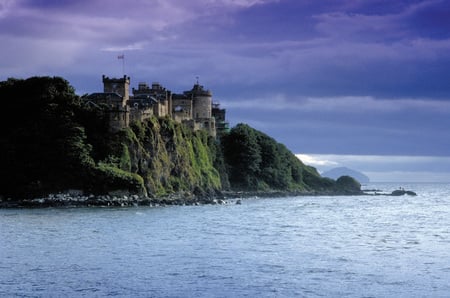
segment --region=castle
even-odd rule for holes
[[[102,78],[104,88],[103,92],[92,93],[84,98],[87,104],[102,105],[107,107],[109,118],[109,122],[111,130],[116,131],[129,126],[132,121],[142,121],[152,116],[161,117],[170,117],[175,121],[186,125],[195,131],[202,129],[207,131],[211,136],[215,137],[228,130],[229,126],[225,119],[226,112],[225,109],[221,109],[219,103],[213,103],[211,91],[207,90],[197,82],[191,90],[178,94],[173,93],[156,82],[149,86],[146,82],[139,83],[137,89],[132,88],[133,95],[130,95],[130,78],[125,75],[121,78],[110,78],[103,75]]]

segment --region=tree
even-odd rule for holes
[[[4,116],[0,120],[0,141],[1,147],[0,158],[2,179],[0,186],[3,194],[13,196],[24,196],[37,195],[51,191],[56,191],[66,188],[79,186],[83,180],[83,169],[93,166],[93,161],[90,157],[91,148],[86,142],[86,136],[83,128],[77,121],[76,112],[80,107],[80,101],[67,81],[58,77],[34,77],[24,80],[11,79],[0,83],[0,93],[2,97],[2,105],[9,114],[14,115],[12,119]]]
[[[258,182],[256,178],[259,174],[261,161],[261,154],[257,139],[256,133],[252,128],[245,124],[238,124],[228,134],[223,137],[222,141],[224,156],[226,162],[228,166],[229,175],[231,184],[248,189],[256,189]]]

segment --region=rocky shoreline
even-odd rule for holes
[[[276,197],[317,195],[339,195],[327,192],[323,193],[305,191],[303,192],[269,191],[265,192],[255,191],[219,191],[210,193],[203,193],[198,195],[188,192],[182,192],[160,197],[154,197],[142,196],[134,194],[124,194],[90,195],[66,193],[51,194],[47,196],[30,199],[15,200],[7,198],[0,198],[0,208],[35,208],[58,207],[130,207],[145,206],[154,207],[178,205],[183,206],[213,205],[218,204],[220,205],[234,203],[240,203],[240,200],[246,198],[261,198]]]
[[[97,196],[93,195],[74,195],[63,193],[53,194],[44,197],[29,199],[18,200],[6,199],[0,199],[0,208],[35,208],[58,207],[130,207],[145,206],[154,207],[174,205],[187,205],[224,204],[226,203],[222,198],[207,196],[201,197],[195,196],[189,193],[179,193],[163,197],[153,198],[145,196],[133,195],[101,195]]]
[[[279,197],[286,196],[286,193],[278,192],[269,193],[253,192],[229,192],[198,196],[184,192],[161,197],[151,197],[135,195],[102,195],[98,196],[92,195],[74,195],[62,193],[47,195],[49,196],[30,199],[17,200],[0,198],[0,208],[37,208],[60,207],[132,207],[143,206],[154,207],[177,206],[221,205],[235,203],[245,198],[270,197]]]
[[[58,207],[134,207],[141,206],[158,207],[178,205],[179,206],[187,206],[237,204],[241,204],[241,199],[252,198],[258,198],[306,196],[315,196],[372,195],[376,196],[383,195],[390,196],[411,195],[415,197],[416,193],[404,190],[400,191],[398,190],[391,193],[383,193],[378,191],[344,192],[293,191],[267,191],[263,192],[259,191],[219,191],[197,195],[190,192],[182,192],[160,197],[155,197],[141,196],[134,194],[124,194],[90,195],[67,193],[50,194],[48,196],[30,199],[17,200],[0,198],[0,208],[35,208]]]

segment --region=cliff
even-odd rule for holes
[[[132,194],[144,197],[159,197],[177,193],[184,193],[196,196],[213,196],[222,190],[242,191],[278,191],[343,193],[355,188],[347,182],[344,187],[334,180],[321,177],[314,168],[306,166],[282,145],[266,135],[243,124],[238,125],[220,140],[216,140],[203,131],[194,132],[169,118],[153,118],[140,122],[136,122],[117,132],[112,132],[108,126],[108,109],[99,105],[88,105],[79,98],[66,80],[56,77],[34,77],[24,80],[11,79],[0,83],[0,92],[4,110],[15,117],[1,117],[0,122],[0,161],[1,165],[0,196],[19,200],[66,191],[70,189],[96,195],[116,193]]]
[[[226,135],[222,137],[222,147],[223,153],[231,188],[238,191],[261,192],[286,192],[294,194],[356,194],[360,193],[360,184],[352,178],[347,176],[341,177],[337,180],[321,177],[315,168],[306,165],[282,144],[262,132],[256,130],[245,124],[238,124]]]

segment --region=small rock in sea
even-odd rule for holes
[[[236,203],[237,205],[241,205],[242,204],[241,200],[237,200]]]
[[[402,189],[398,190],[394,190],[391,194],[393,196],[401,196],[405,195],[416,196],[417,194],[415,192]]]

